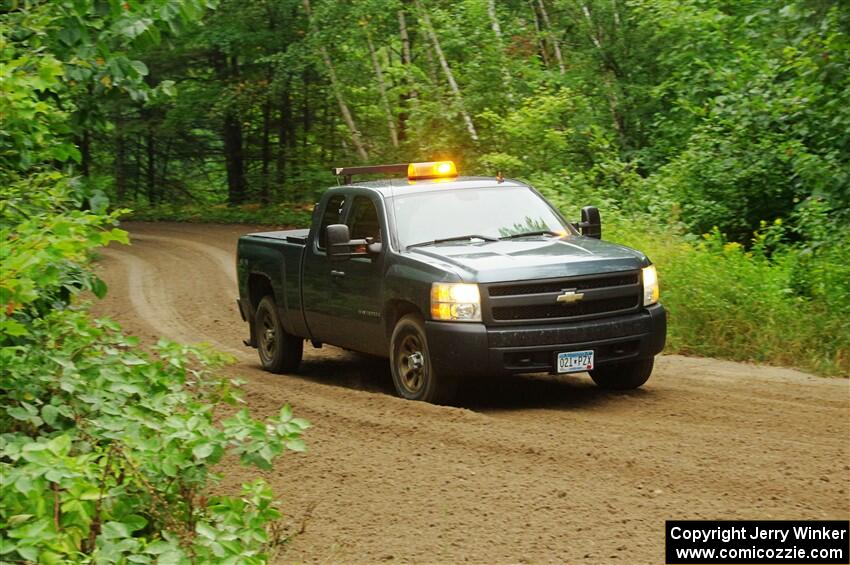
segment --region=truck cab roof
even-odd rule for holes
[[[391,197],[402,194],[420,193],[438,190],[451,190],[469,188],[509,187],[529,187],[524,183],[511,179],[498,179],[494,177],[481,177],[470,176],[464,177],[443,178],[422,180],[409,180],[405,178],[394,178],[345,184],[329,189],[331,191],[354,188],[365,188],[376,192],[385,197]]]

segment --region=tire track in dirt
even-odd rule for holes
[[[153,263],[134,252],[140,247],[118,247],[114,245],[99,251],[108,260],[120,263],[125,274],[124,288],[133,313],[150,328],[164,337],[172,340],[192,343],[209,342],[222,351],[238,356],[246,356],[245,348],[238,348],[226,340],[216,339],[212,336],[198,333],[196,325],[190,319],[186,319],[184,311],[180,304],[176,304],[167,284],[162,284],[166,274]],[[235,286],[235,271],[231,277],[227,277],[228,282]],[[190,249],[197,249],[201,246],[192,244]],[[121,320],[126,317],[118,314],[117,319]]]
[[[248,330],[236,311],[232,270],[236,238],[253,227],[128,223],[134,246],[106,249],[101,267],[111,293],[98,309],[118,319],[128,330],[149,339],[157,332],[190,342],[205,340],[240,355],[229,373],[245,380],[246,401],[257,416],[272,414],[286,402],[315,425],[306,435],[308,454],[288,454],[265,476],[277,493],[295,531],[306,517],[306,531],[289,542],[279,562],[514,562],[662,563],[664,519],[849,518],[850,510],[850,380],[823,379],[791,370],[707,359],[663,356],[646,388],[628,393],[601,392],[585,376],[497,379],[465,388],[458,407],[441,407],[403,401],[393,396],[387,363],[331,348],[305,348],[305,360],[298,375],[270,375],[259,370],[254,351],[240,346]],[[222,489],[231,490],[258,474],[228,463]]]

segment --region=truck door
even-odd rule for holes
[[[353,349],[379,355],[386,355],[386,335],[383,317],[383,275],[386,252],[387,233],[379,212],[381,203],[378,198],[362,194],[355,195],[346,214],[346,223],[349,227],[351,239],[370,239],[384,244],[384,251],[377,255],[353,258],[347,261],[336,263],[336,270],[344,272],[334,277],[334,292],[340,297],[339,308],[340,317],[337,321],[342,334],[340,345]]]
[[[317,229],[308,243],[305,255],[302,279],[303,305],[306,321],[311,337],[316,340],[340,346],[343,334],[339,321],[343,314],[343,303],[346,299],[338,290],[337,278],[343,273],[348,262],[331,263],[326,254],[325,229],[328,225],[342,223],[344,218],[343,214],[351,198],[348,194],[334,194],[328,200],[321,212],[322,215],[317,227],[315,223],[312,229]]]

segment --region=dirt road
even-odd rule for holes
[[[307,454],[287,454],[266,477],[278,494],[293,530],[306,526],[281,555],[280,562],[663,563],[664,519],[848,519],[850,510],[850,380],[824,379],[792,370],[670,355],[658,359],[654,376],[642,390],[615,394],[596,389],[586,376],[499,379],[464,391],[457,409],[395,399],[387,364],[328,347],[318,350],[307,347],[301,373],[277,377],[259,370],[255,351],[241,346],[247,330],[235,307],[234,249],[237,237],[251,227],[172,224],[128,224],[133,246],[112,246],[103,252],[99,267],[111,291],[98,310],[120,321],[127,331],[146,339],[163,336],[187,342],[208,341],[240,359],[227,373],[246,380],[247,401],[257,416],[269,415],[288,402],[315,426],[306,433]],[[255,475],[236,466],[227,468],[227,489]]]

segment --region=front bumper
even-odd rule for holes
[[[438,373],[475,376],[505,373],[526,373],[554,371],[554,359],[558,352],[594,349],[596,366],[651,357],[663,350],[666,339],[666,312],[659,303],[634,314],[572,323],[488,328],[482,324],[453,323],[425,321],[432,364]]]

